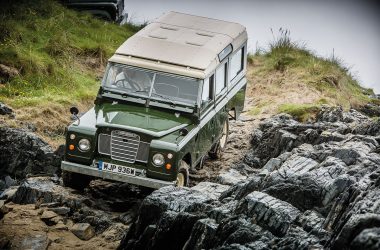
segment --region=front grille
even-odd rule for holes
[[[112,159],[132,163],[136,161],[147,163],[149,155],[149,143],[140,141],[140,137],[133,133],[122,131],[111,131],[111,135],[105,134],[99,134],[98,141],[98,153],[106,155],[110,155]]]
[[[121,131],[112,131],[111,134],[111,158],[117,160],[124,161],[130,163],[134,163],[136,159],[136,157],[138,150],[140,141],[140,137],[137,135],[132,133]]]

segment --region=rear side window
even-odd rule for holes
[[[216,83],[215,94],[218,95],[226,86],[226,76],[227,62],[226,62],[216,70]]]
[[[234,54],[231,59],[230,78],[230,80],[234,79],[243,69],[244,63],[243,65],[244,59],[244,47],[243,47]]]

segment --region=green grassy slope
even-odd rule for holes
[[[52,0],[25,0],[23,1],[9,1],[0,8],[0,63],[18,69],[21,73],[19,77],[15,77],[0,88],[0,98],[15,108],[19,107],[32,106],[51,103],[68,104],[88,98],[92,98],[98,87],[100,71],[106,60],[114,51],[117,47],[136,31],[136,27],[126,25],[122,27],[95,19],[88,15],[79,13],[69,10]]]
[[[13,108],[16,112],[16,119],[12,120],[0,116],[0,124],[5,124],[16,127],[23,126],[27,123],[31,123],[37,127],[37,132],[52,144],[62,142],[65,126],[70,122],[68,109],[72,105],[77,105],[83,112],[91,106],[99,86],[107,59],[125,40],[136,32],[140,28],[132,25],[119,26],[96,19],[89,15],[67,9],[54,0],[2,0],[0,4],[0,64],[17,69],[20,72],[18,76],[10,78],[0,78],[0,100]]]
[[[262,51],[250,56],[249,61],[251,66],[248,74],[251,84],[250,95],[254,100],[253,104],[254,106],[250,111],[251,114],[270,114],[278,112],[286,112],[302,120],[306,120],[314,115],[323,104],[343,106],[345,109],[352,108],[356,108],[372,101],[368,96],[374,93],[372,89],[363,88],[338,58],[322,58],[317,56],[304,46],[292,41],[287,30],[280,30],[280,34],[270,44],[268,51]]]

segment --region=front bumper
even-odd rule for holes
[[[65,171],[78,173],[92,176],[100,178],[118,181],[147,187],[151,188],[158,189],[165,186],[172,186],[175,184],[174,182],[166,181],[145,177],[135,176],[131,176],[108,172],[100,170],[96,168],[89,166],[70,162],[66,161],[61,161],[61,169]]]

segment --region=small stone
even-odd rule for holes
[[[0,196],[0,199],[6,199],[4,200],[8,201],[12,200],[15,195],[16,192],[18,188],[18,186],[13,186],[11,187],[10,187],[3,191]]]
[[[88,223],[77,223],[76,225],[75,223],[71,229],[71,232],[78,237],[78,238],[86,241],[92,238],[95,234],[95,232],[92,226]]]
[[[63,216],[68,214],[70,212],[70,208],[66,207],[57,207],[55,208],[48,208],[49,211],[52,211],[60,215],[64,215]]]
[[[72,220],[68,219],[65,223],[65,224],[70,230],[72,228],[74,224]]]
[[[43,208],[45,207],[46,208],[52,208],[60,206],[60,203],[58,202],[51,202],[49,203],[45,203],[39,204],[41,205],[38,207]]]
[[[53,225],[55,225],[59,223],[63,223],[63,221],[62,217],[58,216],[53,218],[52,217],[51,221]]]
[[[5,183],[7,188],[12,186],[16,186],[17,185],[17,181],[16,181],[13,179],[9,176],[9,175],[5,177]]]
[[[13,113],[13,110],[4,104],[0,102],[0,115],[9,115]]]
[[[5,200],[0,200],[0,219],[3,218],[4,215],[9,212],[9,208],[5,205]]]
[[[45,222],[46,225],[51,226],[57,224],[57,221],[53,219],[58,216],[55,212],[51,211],[44,211],[41,216],[40,219]]]
[[[63,221],[59,221],[55,226],[55,229],[60,230],[66,231],[68,230],[68,226],[63,223]]]

